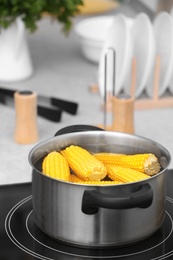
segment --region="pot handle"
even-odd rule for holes
[[[73,125],[65,127],[57,131],[54,136],[56,136],[69,133],[75,132],[90,131],[102,131],[100,130],[104,131],[105,130],[98,127],[89,125],[84,125],[80,124],[82,125]]]
[[[124,209],[137,208],[135,207],[142,208],[147,208],[152,204],[153,198],[153,192],[151,187],[149,184],[145,184],[141,186],[140,185],[139,189],[131,193],[126,194],[122,196],[117,197],[119,196],[113,197],[112,195],[108,194],[101,193],[95,190],[88,190],[84,191],[82,202],[82,212],[89,215],[98,213],[99,208],[118,209]]]

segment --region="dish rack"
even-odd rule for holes
[[[160,68],[161,60],[159,55],[157,55],[155,60],[155,64],[153,82],[153,96],[151,97],[143,97],[135,98],[136,80],[137,66],[135,57],[133,57],[132,62],[131,71],[131,75],[130,94],[133,99],[134,97],[134,108],[138,110],[146,109],[150,109],[165,108],[173,107],[173,95],[169,96],[167,96],[159,97],[159,83],[160,77],[159,79],[160,73]],[[112,112],[112,101],[110,93],[107,94],[106,111],[108,112]],[[99,88],[97,84],[92,84],[90,87],[90,91],[93,93],[99,92]],[[105,104],[101,104],[101,108],[103,111],[104,105]]]
[[[157,55],[155,61],[154,75],[153,86],[153,94],[152,98],[142,98],[136,99],[134,98],[135,102],[134,105],[135,109],[147,109],[164,108],[173,107],[173,96],[161,97],[159,97],[159,84],[160,68],[161,60],[159,55]],[[132,71],[131,84],[130,93],[133,98],[135,95],[136,81],[136,73],[137,69],[135,56],[132,61]]]

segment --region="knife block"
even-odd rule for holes
[[[38,139],[37,117],[37,94],[33,92],[29,91],[23,91],[19,92],[15,92],[14,97],[15,105],[16,117],[16,121],[14,137],[15,142],[21,144],[30,144],[36,142]]]

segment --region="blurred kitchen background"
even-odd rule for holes
[[[104,50],[109,44],[109,38],[114,40],[121,39],[121,32],[117,36],[111,27],[116,18],[123,14],[123,19],[130,18],[134,27],[136,18],[146,20],[150,26],[149,30],[153,31],[151,46],[152,50],[149,65],[144,59],[148,56],[149,49],[145,50],[148,45],[150,38],[145,38],[145,21],[138,28],[137,34],[130,32],[130,39],[129,46],[118,40],[116,52],[117,57],[116,65],[121,64],[117,69],[115,91],[121,93],[134,94],[134,103],[139,104],[134,107],[134,133],[151,139],[165,146],[173,157],[173,55],[173,1],[169,0],[124,0],[120,1],[102,0],[84,0],[84,5],[81,9],[81,13],[75,16],[73,20],[73,26],[69,34],[65,35],[62,31],[62,24],[50,20],[49,15],[44,15],[38,23],[38,29],[31,34],[27,29],[25,33],[30,59],[28,66],[28,77],[10,78],[9,72],[6,76],[0,74],[0,121],[0,184],[24,182],[31,181],[31,168],[28,161],[28,155],[31,149],[38,143],[53,136],[60,129],[69,125],[81,124],[94,125],[103,125],[105,117],[103,109],[104,101],[104,74],[103,63],[105,57]],[[56,108],[45,101],[51,97],[71,102],[78,105],[76,113],[72,114],[63,109],[60,118],[56,120],[50,120],[38,114],[37,118],[38,138],[33,144],[23,144],[17,143],[14,138],[16,126],[16,111],[12,100],[9,106],[7,101],[9,93],[4,99],[4,90],[35,91],[41,97],[39,101],[41,105],[51,109]],[[100,22],[99,28],[95,31],[94,19],[93,26],[84,29],[81,36],[81,31],[76,29],[86,20],[101,18],[112,18],[106,32],[104,25]],[[156,31],[154,35],[154,22],[162,14],[161,18],[165,22],[165,26],[161,27],[159,35],[155,24]],[[130,64],[124,73],[121,65],[126,57],[122,56],[131,44],[126,63]],[[114,116],[110,107],[108,106],[106,116],[107,125],[111,125]],[[158,76],[156,72],[156,58],[158,54],[160,58]],[[157,79],[160,80],[158,84],[158,93],[153,91],[153,81],[157,86]],[[7,72],[10,66],[7,58]],[[134,89],[132,79],[137,83]],[[121,82],[117,82],[119,78],[124,77]],[[143,79],[144,72],[149,74]],[[1,71],[3,71],[3,66],[0,61]],[[127,28],[122,27],[123,34]],[[136,58],[132,67],[135,52]],[[139,49],[133,49],[134,44]],[[142,108],[140,108],[140,102],[143,102]],[[94,60],[95,51],[98,52]],[[130,75],[134,71],[134,78]],[[151,69],[146,72],[146,67]],[[173,167],[173,161],[169,167]],[[147,55],[143,55],[146,50]],[[160,24],[164,24],[161,20]]]

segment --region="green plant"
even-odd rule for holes
[[[25,27],[32,32],[37,29],[37,21],[42,18],[43,13],[47,13],[54,19],[62,23],[64,32],[68,32],[72,25],[72,18],[76,15],[78,11],[78,7],[83,4],[83,0],[0,0],[0,27],[7,28],[19,15],[25,23]]]

